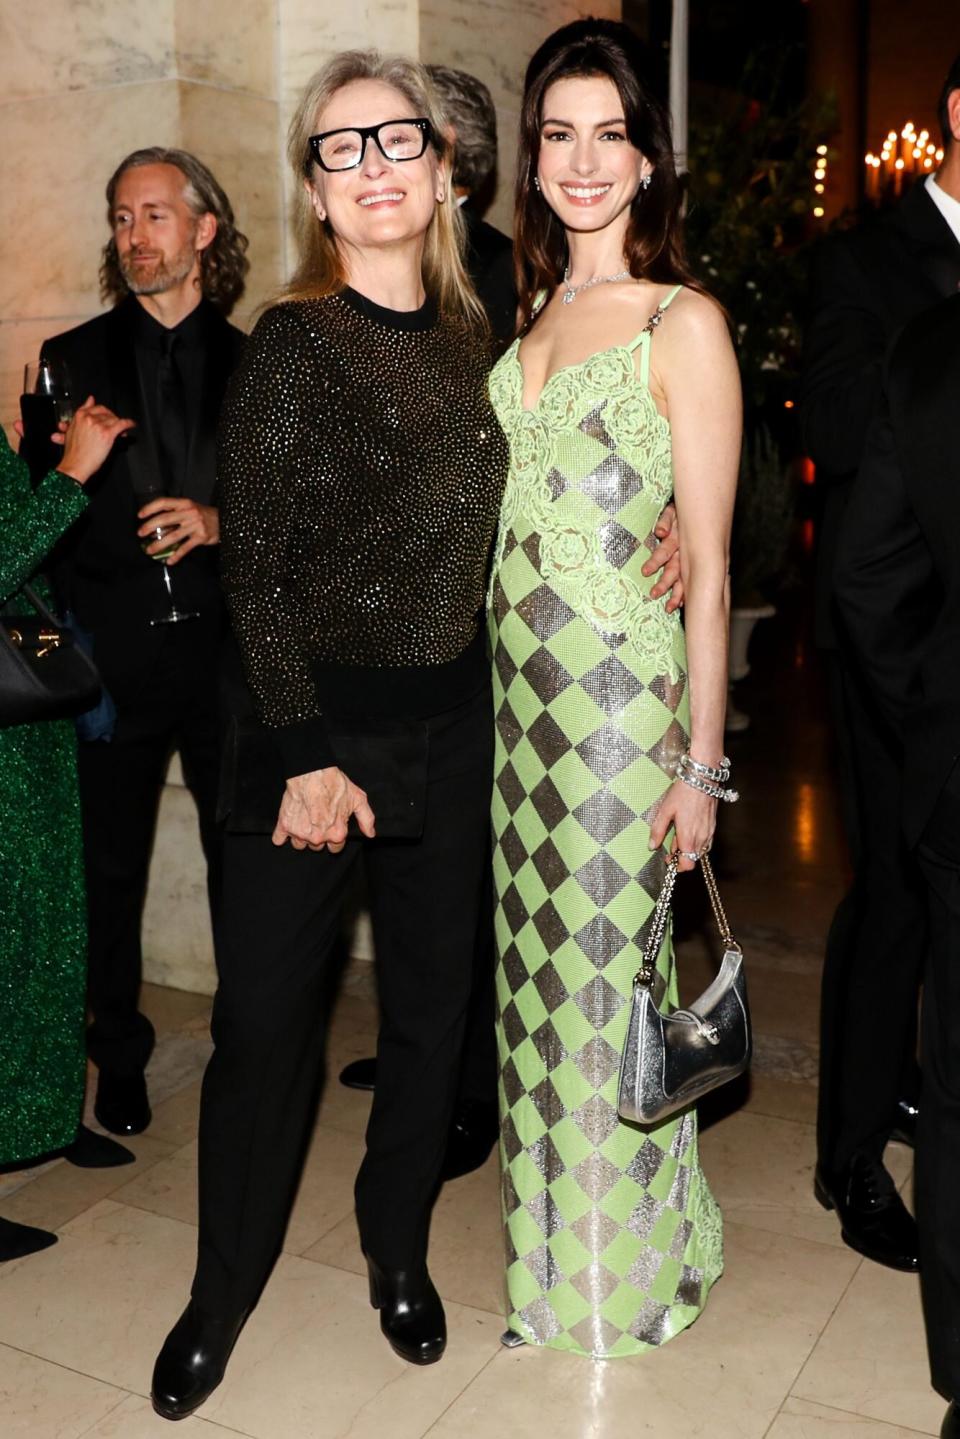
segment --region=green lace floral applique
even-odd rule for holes
[[[667,615],[662,601],[652,601],[637,582],[607,559],[598,527],[557,508],[557,493],[572,494],[575,486],[556,488],[558,444],[591,415],[591,424],[602,426],[615,452],[643,479],[643,494],[651,500],[651,525],[673,494],[672,462],[669,425],[657,410],[648,388],[637,378],[632,352],[622,347],[602,352],[580,365],[562,369],[549,378],[534,409],[526,410],[522,403],[522,375],[515,342],[492,372],[489,387],[490,397],[510,443],[511,461],[501,512],[488,600],[503,560],[508,533],[522,520],[539,537],[540,571],[566,602],[604,635],[623,637],[647,665],[675,680],[679,674],[675,647],[680,625],[678,614]]]

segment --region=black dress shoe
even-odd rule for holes
[[[461,1106],[454,1118],[449,1135],[441,1178],[446,1181],[454,1179],[480,1168],[486,1161],[498,1139],[499,1129],[497,1106],[495,1102],[482,1102],[472,1101]]]
[[[364,1091],[373,1091],[375,1087],[376,1069],[376,1060],[373,1056],[354,1061],[345,1066],[339,1076],[339,1082],[346,1087]]]
[[[919,1113],[918,1105],[905,1097],[898,1100],[894,1125],[891,1131],[890,1138],[905,1144],[911,1147],[915,1147],[917,1125]]]
[[[880,1162],[863,1156],[855,1156],[845,1174],[831,1180],[818,1166],[814,1183],[815,1198],[827,1209],[836,1209],[841,1221],[841,1236],[847,1245],[871,1260],[897,1270],[919,1272],[919,1246],[916,1222],[905,1207],[888,1172]]]
[[[64,1158],[77,1167],[90,1168],[104,1168],[121,1166],[134,1163],[137,1158],[130,1150],[110,1139],[93,1131],[81,1124],[73,1142],[61,1151]]]
[[[371,1305],[380,1311],[380,1329],[397,1355],[413,1364],[424,1365],[438,1361],[444,1353],[447,1338],[445,1316],[440,1298],[424,1266],[415,1271],[384,1270],[367,1256]]]
[[[187,1417],[206,1401],[222,1380],[227,1363],[246,1318],[246,1312],[226,1318],[203,1315],[192,1299],[166,1339],[154,1366],[150,1398],[156,1413],[165,1419],[178,1420]]]
[[[122,1075],[101,1070],[98,1077],[94,1114],[99,1124],[111,1133],[127,1136],[142,1133],[150,1123],[152,1115],[148,1100],[145,1078],[142,1072],[129,1075]]]
[[[52,1246],[57,1242],[58,1235],[39,1228],[24,1225],[0,1218],[0,1262],[8,1261],[24,1257]]]
[[[956,1401],[952,1401],[948,1407],[943,1420],[940,1432],[940,1439],[960,1439],[960,1409]]]

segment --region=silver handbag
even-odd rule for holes
[[[618,1109],[622,1118],[645,1125],[656,1124],[746,1070],[752,1050],[743,953],[730,932],[707,853],[699,860],[724,947],[724,957],[717,978],[689,1008],[666,1013],[659,1008],[653,992],[657,980],[656,963],[664,936],[680,858],[675,853],[668,862],[664,883],[654,911],[640,969],[635,976],[631,1008],[619,1076]]]

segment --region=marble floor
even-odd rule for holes
[[[754,671],[736,692],[752,728],[730,741],[744,802],[724,814],[716,866],[733,927],[746,948],[758,1052],[751,1081],[720,1095],[704,1116],[703,1161],[726,1218],[726,1273],[693,1329],[641,1360],[595,1363],[549,1351],[503,1349],[496,1161],[445,1188],[435,1209],[430,1266],[447,1307],[451,1342],[442,1364],[420,1371],[395,1358],[381,1338],[367,1296],[352,1214],[352,1180],[360,1158],[368,1099],[336,1085],[339,1067],[371,1050],[376,1015],[365,968],[350,971],[331,1026],[330,1074],[282,1258],[239,1342],[225,1384],[178,1432],[188,1439],[234,1433],[260,1439],[464,1439],[610,1439],[647,1434],[663,1439],[893,1439],[938,1432],[944,1405],[929,1389],[917,1281],[862,1260],[841,1243],[835,1220],[812,1199],[818,974],[824,929],[845,882],[817,664],[789,604],[754,637]],[[156,1119],[134,1143],[136,1165],[111,1171],[80,1171],[62,1162],[0,1179],[0,1214],[60,1231],[56,1247],[0,1269],[0,1434],[6,1439],[145,1439],[168,1432],[146,1398],[155,1350],[185,1301],[195,1245],[196,1120],[209,1000],[151,987],[146,1003],[161,1036],[150,1078]],[[686,880],[678,926],[684,990],[701,988],[709,968],[700,887]],[[888,1163],[909,1197],[911,1153],[891,1145]]]

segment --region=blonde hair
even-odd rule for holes
[[[425,67],[403,57],[384,57],[374,50],[353,50],[337,54],[308,81],[288,130],[287,156],[296,181],[293,209],[293,224],[299,262],[283,297],[287,299],[316,298],[337,293],[347,285],[347,278],[330,221],[319,222],[303,182],[314,178],[314,163],[309,144],[320,113],[339,90],[358,79],[378,80],[398,90],[409,101],[413,115],[430,121],[433,149],[448,170],[444,199],[438,202],[426,233],[423,261],[423,286],[444,317],[461,319],[474,328],[486,328],[486,316],[468,277],[462,259],[464,231],[452,181],[452,148],[448,137],[449,121]]]

